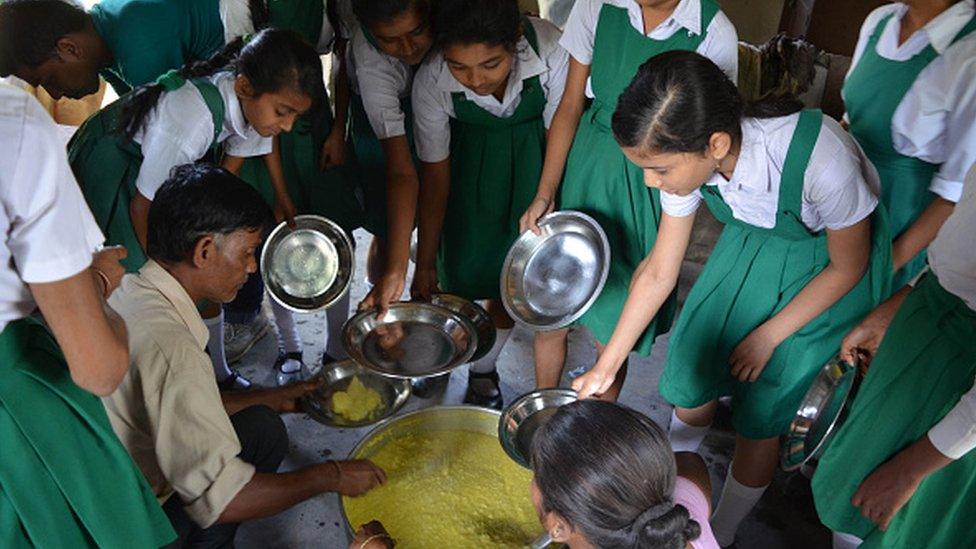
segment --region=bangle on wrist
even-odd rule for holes
[[[102,283],[102,294],[103,298],[109,298],[110,281],[107,275],[102,271],[96,267],[91,267],[93,271],[97,274]]]
[[[378,534],[374,534],[370,536],[360,544],[359,549],[364,549],[372,540],[383,538],[391,540],[393,539],[387,534],[383,533]]]

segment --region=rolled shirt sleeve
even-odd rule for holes
[[[959,402],[949,412],[945,417],[929,430],[928,435],[931,442],[940,453],[952,459],[960,459],[976,446],[976,384],[970,391],[963,395]]]
[[[357,30],[351,42],[355,61],[355,76],[364,108],[371,127],[379,140],[406,135],[406,117],[399,100],[404,93],[409,90],[409,82],[405,79],[404,68],[391,66],[391,60],[386,58],[368,43],[361,29]]]
[[[702,200],[700,191],[697,190],[685,196],[673,194],[663,191],[660,192],[661,202],[663,212],[672,217],[685,217],[696,212],[699,207]]]
[[[147,356],[137,357],[146,371],[145,363],[152,363],[154,368],[168,369],[159,386],[143,387],[159,467],[165,478],[182,500],[185,510],[192,520],[204,528],[214,524],[229,504],[254,475],[255,468],[238,457],[241,446],[220,398],[207,355],[200,350],[187,347],[176,348],[168,358],[157,346],[145,350]]]
[[[547,130],[550,126],[563,94],[568,73],[569,59],[569,53],[559,44],[560,30],[553,24],[544,20],[533,20],[535,29],[539,39],[542,60],[546,66],[546,71],[541,77],[541,83],[544,89],[546,98],[546,104],[543,114],[544,124]]]
[[[93,217],[69,168],[65,149],[61,145],[56,126],[38,102],[26,94],[16,100],[25,102],[23,131],[19,151],[6,151],[5,154],[18,154],[11,180],[19,184],[4,185],[0,199],[10,221],[10,228],[6,243],[16,268],[25,283],[45,283],[66,279],[79,273],[91,264],[93,251],[103,242],[104,238]]]
[[[439,55],[437,55],[427,60],[415,76],[412,97],[415,131],[414,135],[418,158],[423,162],[432,163],[443,161],[449,157],[450,149],[450,118],[454,108],[447,103],[451,101],[449,94],[440,90],[437,85],[435,68],[444,66]]]
[[[899,105],[892,120],[892,136],[895,149],[902,154],[940,165],[930,184],[931,192],[951,202],[958,202],[962,192],[964,178],[969,168],[976,160],[976,88],[973,84],[976,80],[976,35],[971,35],[956,43],[926,67]]]
[[[603,4],[602,0],[577,0],[570,13],[559,43],[576,61],[584,65],[590,65],[592,61],[596,27],[600,10]]]

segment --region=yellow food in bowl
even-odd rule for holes
[[[351,422],[356,422],[373,418],[383,411],[384,403],[380,393],[362,383],[358,376],[354,376],[346,389],[333,394],[331,400],[333,413]]]
[[[517,465],[504,454],[496,437],[467,431],[450,431],[446,430],[411,434],[392,439],[368,457],[387,472],[388,483],[359,498],[342,498],[347,517],[354,528],[373,520],[379,520],[396,540],[398,549],[459,548],[526,548],[542,531],[530,499],[531,473]]]

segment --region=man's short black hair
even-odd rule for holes
[[[150,208],[148,219],[147,254],[152,259],[169,263],[177,263],[190,257],[199,239],[207,235],[227,235],[239,230],[255,230],[266,231],[273,222],[273,215],[269,207],[255,189],[223,168],[211,164],[199,163],[175,167],[170,177],[157,192]]]
[[[66,35],[84,30],[90,23],[90,17],[79,4],[70,0],[0,0],[0,77],[6,77],[15,73],[19,67],[35,68],[55,55],[58,41]]]

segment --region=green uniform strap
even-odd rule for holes
[[[212,147],[218,145],[218,141],[223,125],[225,114],[226,105],[217,87],[207,79],[202,78],[194,78],[190,80],[200,93],[212,117],[214,125],[214,135]]]
[[[782,175],[778,208],[780,214],[792,212],[799,218],[802,206],[803,183],[808,164],[823,124],[823,115],[821,109],[806,109],[801,112],[788,149]]]
[[[973,17],[957,34],[950,44],[950,46],[953,45],[973,32],[976,31],[976,17]]]
[[[539,50],[537,34],[529,18],[523,15],[521,18],[523,33],[533,50],[539,55]]]
[[[718,3],[712,0],[700,0],[701,18],[701,26],[700,33],[703,37],[707,34],[707,30],[715,16],[721,11],[721,9]]]

